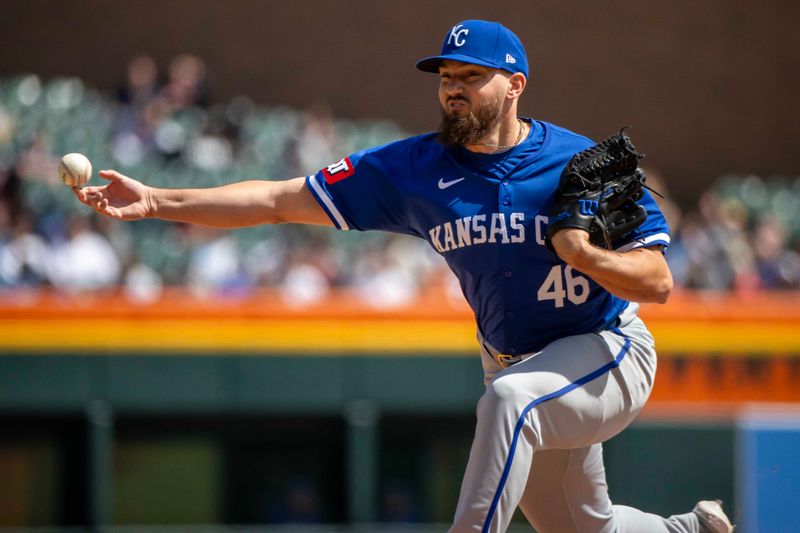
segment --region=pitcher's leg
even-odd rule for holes
[[[529,400],[520,392],[511,387],[497,386],[496,382],[489,386],[478,403],[476,431],[462,485],[451,533],[482,532],[502,532],[506,529],[524,489],[532,455],[538,439],[528,414],[522,413]]]
[[[652,356],[652,348],[625,334],[578,335],[555,341],[539,353],[500,372],[489,384],[479,403],[476,432],[451,532],[474,531],[504,531],[525,489],[533,455],[537,450],[582,448],[609,438],[623,429],[632,419],[641,407],[649,390],[646,384],[641,387],[642,395],[629,389],[629,381],[640,381],[633,372],[639,368],[638,360]]]
[[[666,518],[624,506],[612,505],[608,495],[601,445],[597,444],[586,448],[570,450],[546,450],[536,453],[532,462],[532,468],[524,494],[519,505],[529,522],[541,533],[697,533],[699,528],[696,516],[692,512]]]
[[[654,532],[659,533],[663,532],[670,533],[697,533],[701,532],[697,516],[692,512],[671,516],[666,518],[630,507],[618,505],[614,505],[615,521],[617,525],[616,531],[623,533],[631,532],[636,533]]]
[[[527,485],[519,506],[528,520],[539,533],[557,532],[562,533],[600,532],[609,530],[608,525],[613,523],[613,513],[611,503],[608,497],[604,476],[597,476],[597,454],[593,449],[601,445],[596,445],[591,447],[574,450],[542,450],[535,455]]]
[[[463,483],[452,532],[475,531],[504,531],[525,489],[533,454],[537,449],[585,446],[593,443],[602,429],[607,415],[604,396],[609,386],[615,387],[617,382],[609,377],[615,359],[624,357],[629,344],[618,340],[613,348],[600,335],[583,335],[553,343],[537,355],[501,372],[488,386],[479,403],[476,433]]]

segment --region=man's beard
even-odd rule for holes
[[[493,101],[488,100],[477,106],[474,112],[470,110],[466,115],[448,115],[445,109],[441,109],[442,118],[438,133],[438,140],[443,144],[448,146],[459,145],[463,146],[474,144],[489,133],[492,127],[496,125],[499,120],[503,100],[501,95]],[[464,99],[468,104],[470,102]]]

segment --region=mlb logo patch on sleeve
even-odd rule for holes
[[[349,177],[354,174],[354,168],[348,156],[347,157],[339,161],[328,166],[322,170],[325,179],[328,184],[333,184]]]

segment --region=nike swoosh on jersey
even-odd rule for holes
[[[438,184],[439,189],[443,190],[465,179],[466,178],[462,177],[457,179],[446,182],[441,178],[439,179]]]

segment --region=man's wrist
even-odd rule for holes
[[[592,246],[589,240],[589,233],[583,229],[573,228],[566,228],[557,232],[552,238],[552,244],[557,254],[563,261],[576,268],[586,263],[592,250]]]
[[[159,202],[158,194],[161,190],[153,187],[145,186],[144,196],[146,211],[146,218],[155,218],[157,217]]]

